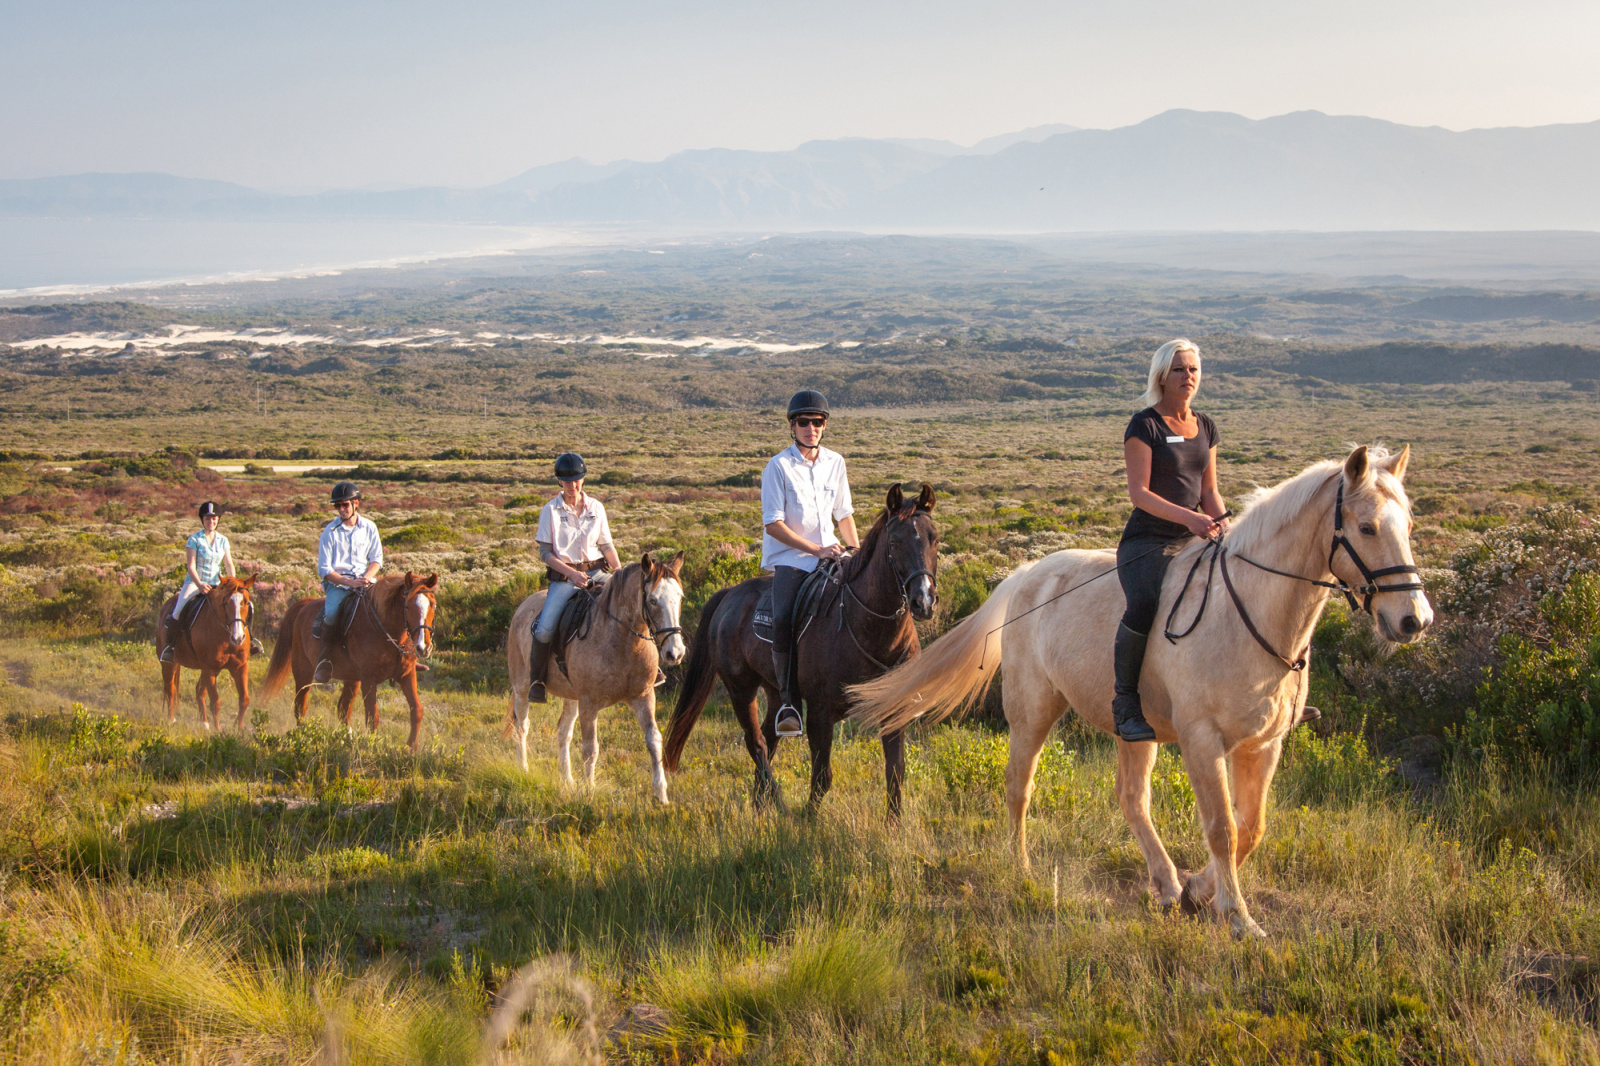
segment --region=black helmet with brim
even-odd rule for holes
[[[828,402],[825,396],[817,390],[806,389],[796,392],[791,398],[788,405],[787,417],[791,420],[798,416],[806,414],[819,414],[825,416],[829,414]]]
[[[351,481],[341,481],[332,488],[330,496],[331,503],[337,504],[348,501],[361,499],[361,493],[358,487]]]
[[[210,516],[220,516],[220,510],[216,503],[208,500],[200,504],[198,510],[198,516],[202,518]]]
[[[586,477],[587,472],[585,460],[578,453],[572,452],[562,453],[555,461],[554,470],[556,478],[563,481],[575,481]]]

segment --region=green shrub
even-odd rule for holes
[[[1290,805],[1344,805],[1392,792],[1396,786],[1391,762],[1377,756],[1366,741],[1364,725],[1353,732],[1336,733],[1322,739],[1305,727],[1292,730],[1286,738],[1280,772],[1274,782],[1281,801]]]
[[[454,529],[439,523],[419,522],[404,527],[383,537],[385,548],[405,548],[438,543],[458,543],[461,539],[460,534]]]
[[[990,568],[975,560],[968,560],[952,567],[942,567],[938,580],[942,612],[942,628],[949,628],[979,608],[987,598],[990,590]]]
[[[54,941],[39,941],[27,938],[23,928],[9,920],[0,920],[0,1034],[14,1035],[27,1028],[52,990],[75,971],[78,965],[77,953],[72,946]]]
[[[517,573],[504,583],[497,585],[471,585],[454,582],[441,584],[436,593],[435,641],[439,648],[449,650],[488,652],[502,648],[514,612],[524,599],[543,587],[543,574],[529,571]]]
[[[1009,739],[1007,735],[972,729],[942,729],[934,732],[909,750],[910,776],[917,777],[928,776],[941,781],[955,804],[960,807],[974,801],[985,803],[1004,797],[1006,768],[1009,760]],[[1052,742],[1041,751],[1034,780],[1033,811],[1070,810],[1079,768],[1078,752]]]

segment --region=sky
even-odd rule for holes
[[[1171,108],[1234,111],[1256,119],[1305,108],[1458,129],[1600,120],[1600,5],[1590,0],[1210,0],[956,0],[471,0],[352,3],[327,0],[0,0],[0,179],[98,171],[160,171],[284,190],[400,184],[485,185],[567,157],[654,160],[687,148],[789,149],[807,140],[847,136],[940,138],[962,143],[1047,122],[1106,128],[1132,124]]]

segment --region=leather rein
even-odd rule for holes
[[[641,588],[640,613],[648,633],[642,634],[633,629],[631,625],[618,617],[611,609],[609,597],[606,603],[606,615],[637,639],[654,644],[659,648],[663,641],[682,631],[682,626],[658,627],[651,615],[648,597],[650,583],[646,574],[641,567]]]
[[[875,611],[863,601],[853,588],[853,581],[862,575],[857,573],[847,580],[837,574],[831,575],[831,579],[838,582],[846,594],[839,597],[839,628],[847,633],[855,646],[867,660],[886,672],[894,667],[881,662],[868,651],[857,636],[847,617],[845,609],[847,598],[854,601],[861,610],[872,617],[881,620],[894,620],[904,617],[909,610],[909,584],[917,578],[925,575],[932,579],[934,605],[938,602],[936,575],[919,561],[918,567],[902,579],[891,552],[889,562],[891,572],[897,581],[897,587],[900,594],[900,604],[892,614],[886,614]]]
[[[413,649],[408,652],[390,633],[378,613],[374,603],[374,598],[368,591],[376,586],[368,585],[358,591],[358,596],[365,604],[378,630],[403,658],[409,655],[414,658],[418,656],[413,642]],[[426,624],[425,620],[418,625],[418,632],[427,631],[431,638],[433,631],[433,627]],[[409,630],[402,621],[403,636],[409,636]],[[432,648],[432,639],[428,648]],[[429,658],[427,654],[421,658]]]
[[[1259,631],[1232,581],[1228,566],[1229,553],[1221,540],[1212,539],[1197,555],[1171,608],[1163,628],[1163,634],[1172,644],[1193,632],[1204,615],[1208,602],[1214,573],[1220,567],[1224,585],[1234,606],[1247,630],[1258,645],[1292,671],[1303,671],[1308,663],[1310,640],[1294,659],[1283,656]],[[1312,578],[1267,566],[1238,553],[1232,553],[1241,561],[1262,571],[1342,593],[1353,611],[1360,609],[1371,615],[1373,597],[1378,593],[1421,591],[1426,586],[1419,580],[1383,585],[1377,579],[1404,574],[1420,578],[1420,569],[1410,563],[1371,570],[1345,534],[1343,517],[1344,478],[1340,473],[1335,503],[1333,536],[1328,558],[1328,569],[1331,575],[1334,557],[1342,547],[1363,576],[1364,583],[1352,586],[1340,580],[1328,581]],[[1175,634],[1172,626],[1200,564],[1209,557],[1208,573],[1199,609],[1187,628]],[[1359,594],[1362,598],[1359,608],[1356,598]]]

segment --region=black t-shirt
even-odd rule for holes
[[[1187,509],[1198,510],[1201,500],[1204,473],[1210,461],[1210,454],[1221,438],[1214,422],[1208,415],[1196,412],[1199,430],[1195,437],[1186,439],[1173,431],[1162,416],[1153,408],[1146,408],[1133,416],[1125,432],[1124,440],[1138,439],[1150,447],[1152,457],[1148,488],[1155,495]],[[1154,536],[1177,537],[1189,533],[1184,526],[1155,516],[1135,507],[1122,536]]]

